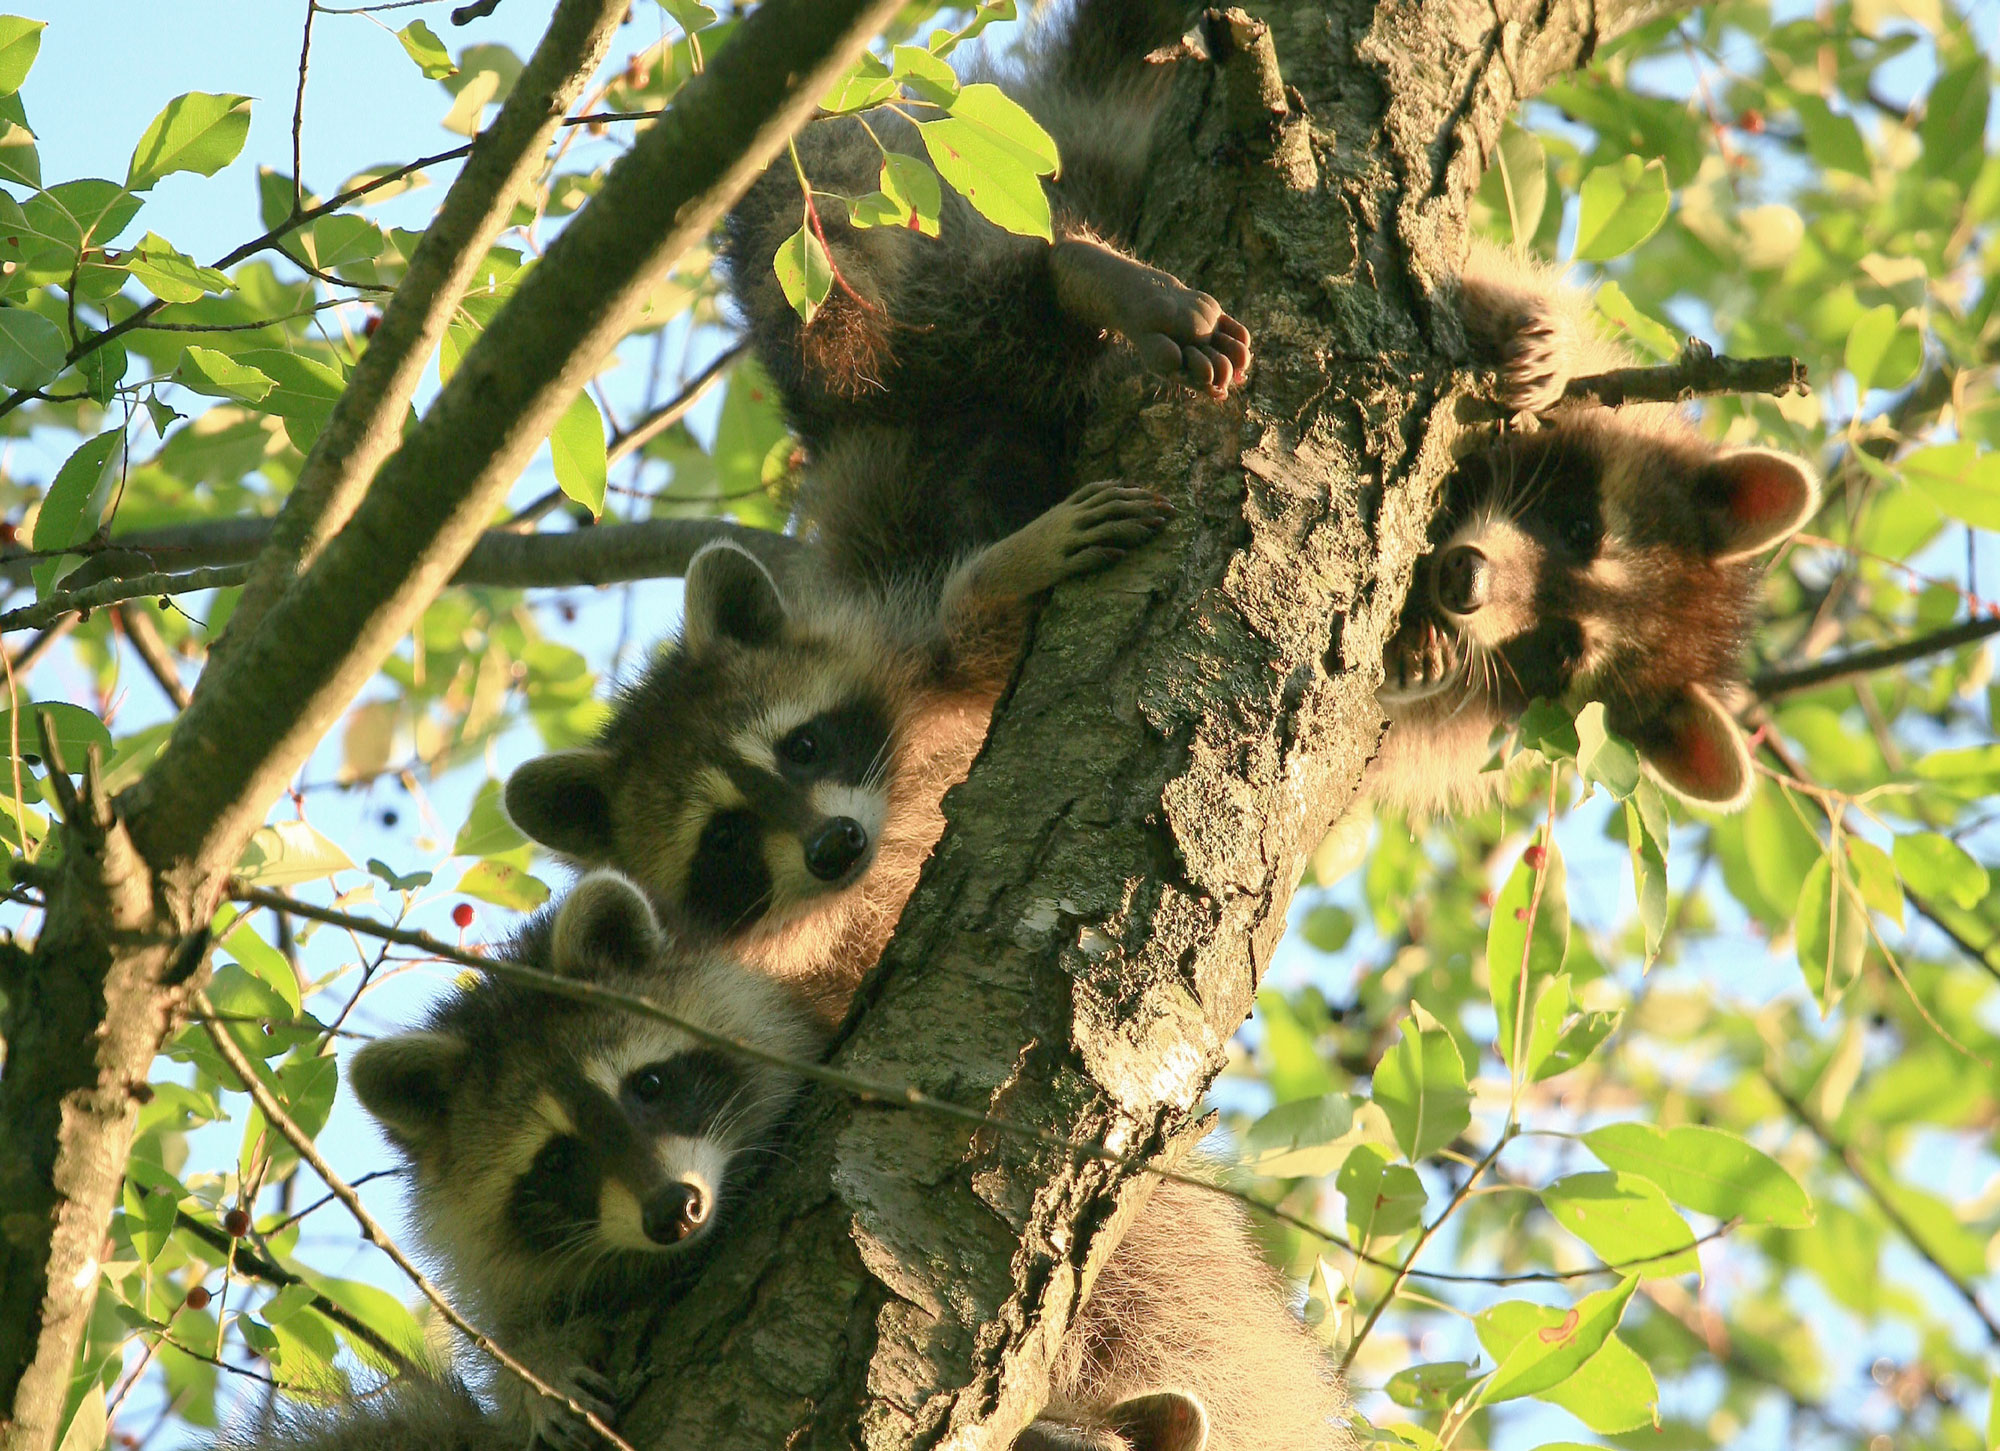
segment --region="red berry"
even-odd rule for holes
[[[248,1234],[251,1227],[251,1217],[243,1208],[233,1208],[226,1213],[223,1219],[223,1228],[231,1238],[241,1238]]]
[[[1547,854],[1543,846],[1538,844],[1528,846],[1523,853],[1524,860],[1530,869],[1538,871],[1544,866]]]
[[[381,323],[382,319],[379,313],[371,311],[365,316],[362,326],[362,333],[365,338],[373,339]]]
[[[1495,902],[1495,894],[1489,890],[1483,890],[1478,893],[1477,900],[1480,906],[1487,909],[1492,908]]]
[[[10,522],[0,523],[0,541],[9,544],[15,543],[18,537],[18,527]]]
[[[452,921],[462,930],[470,927],[474,919],[474,910],[470,903],[461,902],[452,909]]]
[[[1763,116],[1759,110],[1752,108],[1747,108],[1740,114],[1738,123],[1741,129],[1752,134],[1757,134],[1763,132],[1765,124]]]
[[[184,1303],[187,1308],[197,1311],[205,1309],[212,1299],[211,1292],[204,1286],[198,1284],[191,1287],[185,1296]]]
[[[1518,921],[1526,921],[1529,915],[1527,907],[1517,907],[1514,911],[1514,918]]]

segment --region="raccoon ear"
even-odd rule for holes
[[[552,753],[523,763],[507,780],[501,797],[506,816],[526,837],[550,849],[583,862],[605,861],[615,849],[611,801],[612,763],[607,753],[595,748],[579,748]]]
[[[375,1040],[362,1048],[348,1063],[348,1079],[362,1105],[405,1152],[416,1155],[444,1129],[452,1093],[461,1075],[468,1053],[466,1043],[453,1035],[427,1031],[415,1031]]]
[[[1642,758],[1662,783],[1689,802],[1715,810],[1736,811],[1748,801],[1754,776],[1748,747],[1735,721],[1702,686],[1689,684],[1678,699],[1636,734]]]
[[[1208,1419],[1202,1401],[1191,1393],[1177,1390],[1163,1390],[1128,1398],[1113,1405],[1105,1415],[1111,1426],[1134,1451],[1203,1451],[1209,1436]]]
[[[685,575],[683,641],[690,652],[699,655],[724,640],[752,646],[768,643],[781,632],[788,611],[775,579],[760,561],[738,545],[720,541],[705,546],[694,555]]]
[[[652,908],[638,886],[618,871],[595,871],[581,880],[561,905],[555,920],[553,953],[556,971],[571,976],[586,977],[594,965],[605,962],[626,966],[650,964],[657,954],[662,936]]]
[[[1705,475],[1715,487],[1714,503],[1719,506],[1719,544],[1715,558],[1725,562],[1758,553],[1793,535],[1813,514],[1819,503],[1819,486],[1815,472],[1803,459],[1775,450],[1744,448],[1721,455],[1709,465]]]

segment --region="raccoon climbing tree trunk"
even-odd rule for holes
[[[1051,1138],[1173,1159],[1185,1151],[1200,1100],[1249,1010],[1307,855],[1350,800],[1379,735],[1378,665],[1447,460],[1464,350],[1447,283],[1482,157],[1521,98],[1586,61],[1606,40],[1673,7],[1653,0],[1531,7],[1275,0],[1254,12],[1210,13],[1199,42],[1174,55],[1175,101],[1153,164],[1138,248],[1249,323],[1258,355],[1249,389],[1218,407],[1111,396],[1093,419],[1083,475],[1152,483],[1180,507],[1168,534],[1111,572],[1058,590],[978,765],[946,803],[950,825],[833,1062],[861,1078],[905,1083],[1043,1136],[1036,1139],[825,1090],[812,1100],[798,1146],[690,1295],[631,1354],[645,1387],[624,1428],[640,1447],[1005,1447],[1042,1401],[1052,1354],[1085,1289],[1150,1189],[1144,1174],[1046,1145]]]

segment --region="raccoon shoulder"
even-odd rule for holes
[[[1288,1291],[1254,1244],[1240,1205],[1185,1182],[1162,1181],[1104,1268],[1059,1353],[1047,1415],[1087,1423],[1106,1406],[1163,1386],[1183,1390],[1203,1403],[1214,1451],[1350,1451],[1358,1445],[1345,1427],[1351,1406],[1341,1377],[1289,1308]]]

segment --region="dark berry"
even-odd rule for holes
[[[381,824],[385,827],[395,827],[400,820],[399,813],[392,809],[384,809],[381,814]]]
[[[231,1238],[241,1238],[248,1234],[251,1227],[251,1218],[247,1211],[239,1207],[228,1210],[223,1219],[223,1228]]]
[[[211,1292],[204,1286],[198,1284],[191,1287],[185,1296],[184,1303],[187,1308],[197,1311],[205,1309],[212,1299]]]

